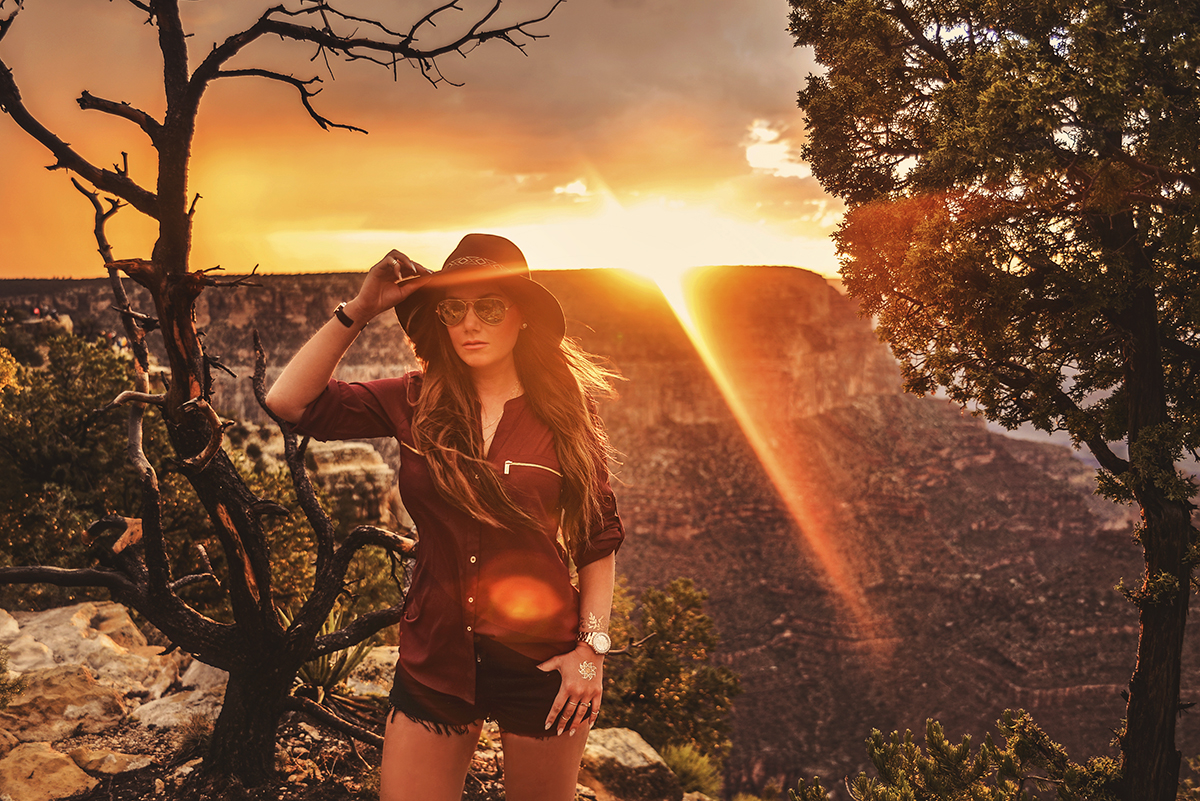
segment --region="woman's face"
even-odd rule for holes
[[[473,306],[469,306],[464,317],[453,325],[446,327],[455,352],[464,364],[474,371],[489,372],[513,367],[513,350],[519,336],[523,319],[519,308],[513,304],[511,297],[502,291],[498,282],[477,282],[449,288],[444,296],[448,299],[474,300],[484,298],[499,298],[508,307],[503,320],[494,326],[484,323],[476,314]]]

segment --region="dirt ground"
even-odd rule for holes
[[[377,801],[380,752],[372,746],[353,742],[343,735],[293,714],[282,723],[277,743],[277,782],[245,796],[254,801]],[[177,801],[195,796],[187,793],[187,776],[199,762],[186,751],[180,752],[180,733],[125,723],[104,733],[78,736],[55,744],[55,748],[66,753],[80,746],[151,756],[156,761],[146,768],[110,777],[100,777],[100,784],[86,794],[74,797],[71,801]],[[485,731],[466,783],[464,798],[474,801],[498,801],[503,798],[498,738]]]

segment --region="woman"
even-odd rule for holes
[[[564,316],[555,296],[532,280],[520,249],[503,237],[470,233],[434,274],[394,250],[369,271],[356,298],[337,307],[334,316],[296,355],[267,395],[268,406],[302,432],[324,439],[394,436],[401,444],[400,491],[420,537],[419,553],[400,629],[400,652],[383,752],[381,801],[459,799],[484,718],[496,719],[502,731],[506,796],[511,801],[572,800],[586,736],[599,712],[614,576],[614,555],[624,536],[607,475],[608,446],[592,400],[611,391],[610,377],[564,336]],[[394,307],[425,370],[398,378],[355,384],[330,380],[335,367],[360,330],[378,314]]]

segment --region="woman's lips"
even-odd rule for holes
[[[467,350],[475,350],[484,347],[488,344],[486,341],[467,341],[462,344],[462,347]]]

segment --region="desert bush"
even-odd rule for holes
[[[305,662],[298,671],[298,679],[318,692],[316,702],[321,703],[328,694],[348,679],[350,675],[362,662],[375,644],[375,638],[369,638],[352,647],[335,651]],[[339,630],[349,623],[351,615],[348,606],[336,605],[321,627],[320,635],[330,634]],[[293,615],[281,610],[280,614],[285,625],[291,625]]]
[[[634,643],[628,653],[612,655],[605,663],[607,684],[604,695],[603,725],[631,728],[660,752],[669,745],[692,745],[700,754],[723,759],[730,746],[728,716],[733,698],[741,691],[738,676],[728,669],[710,664],[712,653],[719,640],[710,618],[702,612],[706,594],[695,587],[691,579],[679,577],[664,590],[647,588],[636,607],[622,583],[615,594],[611,628],[615,644]]]
[[[681,745],[668,745],[661,753],[662,758],[678,779],[684,792],[698,792],[716,799],[723,789],[721,774],[722,766],[717,758],[708,756],[700,752],[691,743]]]
[[[213,723],[211,719],[200,713],[192,713],[176,730],[174,734],[174,747],[173,762],[178,763],[183,763],[195,758],[204,756],[207,752],[213,729]]]
[[[105,514],[140,517],[141,487],[126,458],[126,408],[101,411],[112,399],[132,385],[130,360],[104,342],[62,334],[47,340],[45,365],[37,367],[19,363],[0,348],[0,475],[7,477],[0,485],[0,565],[84,566],[90,561],[86,530]],[[152,406],[145,412],[144,449],[159,476],[162,518],[173,573],[177,576],[212,571],[217,580],[182,587],[179,594],[196,609],[224,623],[233,620],[226,593],[220,590],[228,575],[222,552],[207,515],[183,476],[171,470],[165,423]],[[288,514],[263,518],[273,566],[272,588],[284,604],[306,595],[315,571],[315,546],[285,469],[260,469],[230,440],[225,448],[255,496],[277,502]],[[351,593],[373,609],[397,604],[402,593],[387,556],[370,548],[357,554],[345,580]],[[108,596],[104,590],[36,584],[0,586],[0,608],[37,610]],[[327,508],[337,500],[321,497]]]
[[[869,757],[878,775],[876,779],[860,773],[848,786],[854,801],[892,801],[903,798],[925,801],[1038,801],[1117,801],[1113,791],[1119,778],[1119,766],[1113,758],[1093,758],[1085,767],[1070,761],[1064,749],[1048,737],[1024,710],[1006,710],[997,725],[1006,742],[1000,747],[988,733],[977,751],[971,749],[972,738],[965,735],[957,746],[947,739],[939,722],[927,721],[924,750],[915,742],[911,731],[885,736],[875,729],[867,741]],[[800,781],[796,789],[788,791],[791,801],[815,801],[826,798],[824,789],[816,778],[812,782]]]

